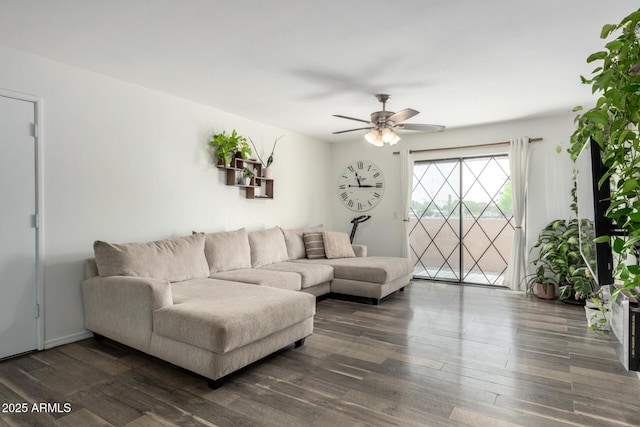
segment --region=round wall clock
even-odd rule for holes
[[[384,178],[382,173],[376,165],[368,161],[358,160],[347,166],[341,174],[338,180],[338,195],[343,204],[350,209],[359,212],[368,211],[377,205],[383,196],[384,190]]]

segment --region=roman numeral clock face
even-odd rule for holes
[[[378,167],[370,162],[361,160],[354,162],[345,168],[339,177],[338,182],[338,195],[343,204],[353,211],[362,212],[370,210],[378,204],[382,197],[384,192],[384,178],[382,173]]]

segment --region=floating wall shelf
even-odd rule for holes
[[[224,170],[226,174],[226,185],[239,187],[245,189],[247,199],[274,199],[274,180],[271,178],[262,177],[263,168],[261,162],[250,159],[234,158],[228,168],[219,163],[218,167]],[[255,175],[250,181],[248,185],[238,183],[238,177],[242,175],[242,170],[246,167],[254,171]],[[262,188],[262,192],[258,191]]]

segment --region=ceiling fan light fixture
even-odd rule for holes
[[[392,132],[393,133],[393,137],[391,141],[389,143],[390,146],[392,146],[396,144],[400,141],[401,138],[396,134]]]
[[[390,144],[393,139],[398,136],[389,128],[384,128],[381,133],[381,137],[384,144],[385,143]]]
[[[380,147],[384,145],[380,134],[378,130],[372,130],[364,136],[366,141],[371,144],[375,146]]]

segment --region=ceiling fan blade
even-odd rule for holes
[[[391,121],[397,124],[409,119],[419,114],[419,111],[409,108],[405,109],[395,113],[388,118],[388,121]]]
[[[352,129],[340,131],[334,132],[331,134],[340,134],[348,132],[363,130],[375,129],[376,128],[372,126],[370,127],[365,127]]]
[[[443,125],[423,124],[415,124],[407,123],[405,124],[399,124],[394,126],[395,128],[400,129],[407,130],[426,131],[437,132],[442,131],[447,127]]]
[[[342,115],[332,115],[335,117],[340,118],[357,121],[365,123],[370,124],[370,121],[366,120],[360,119],[355,118]]]

